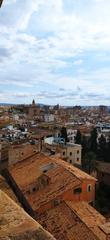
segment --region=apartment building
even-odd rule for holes
[[[9,144],[7,142],[3,141],[1,142],[0,143],[0,162],[3,162],[8,160],[8,154]]]
[[[9,165],[12,165],[18,162],[22,161],[27,158],[28,158],[33,155],[37,153],[38,151],[39,153],[39,143],[34,145],[33,145],[28,142],[26,143],[21,144],[13,145],[9,148],[9,156],[8,161]]]
[[[82,149],[81,145],[77,144],[67,143],[66,145],[62,145],[61,148],[61,158],[69,163],[73,165],[76,165],[81,166],[81,153]]]
[[[54,114],[45,114],[44,117],[44,121],[47,122],[54,122],[55,116],[54,118]]]

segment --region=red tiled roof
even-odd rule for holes
[[[25,194],[33,209],[36,210],[41,206],[50,201],[61,195],[68,190],[80,185],[81,184],[81,180],[77,178],[74,174],[64,167],[62,163],[60,166],[59,162],[55,161],[55,159],[52,159],[42,154],[38,154],[30,158],[19,163],[18,163],[12,167],[8,168],[12,176],[15,180],[18,185]],[[44,188],[38,191],[34,192],[30,194],[28,193],[29,187],[32,183],[35,183],[40,176],[42,176],[43,172],[42,168],[47,165],[53,163],[54,163],[54,167],[45,173],[46,175],[50,180],[49,184]],[[27,192],[26,194],[26,190],[27,188]]]
[[[0,239],[5,239],[3,240],[9,239],[9,240],[13,239],[17,240],[19,239],[26,240],[24,239],[31,240],[35,239],[46,240],[55,240],[48,232],[43,229],[41,225],[38,223],[32,218],[19,206],[11,199],[4,193],[0,190]]]
[[[98,239],[95,235],[83,222],[68,205],[64,202],[62,202],[62,203],[55,207],[39,215],[37,220],[43,225],[46,230],[50,231],[57,240],[98,240]]]

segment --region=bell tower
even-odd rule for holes
[[[37,105],[35,104],[35,100],[33,98],[32,105],[33,106]]]

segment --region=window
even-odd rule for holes
[[[82,188],[79,187],[79,188],[74,189],[74,194],[80,194],[82,192]]]
[[[32,190],[33,190],[34,193],[36,190],[35,186]]]
[[[31,194],[31,191],[29,190],[28,189],[27,194]]]
[[[72,156],[72,152],[70,152],[70,156]]]
[[[91,191],[91,187],[90,183],[87,187],[87,192],[90,192]]]
[[[79,161],[79,158],[77,158],[77,161]]]
[[[58,206],[60,204],[60,200],[54,200],[54,207]]]
[[[69,160],[69,163],[72,163],[72,160]]]
[[[88,203],[93,207],[94,207],[94,202],[93,201],[91,202]]]
[[[43,185],[44,187],[48,184],[47,183],[46,179],[42,178],[41,181],[41,185]]]
[[[77,150],[77,154],[79,154],[79,150]]]
[[[63,155],[65,155],[65,152],[63,152]]]

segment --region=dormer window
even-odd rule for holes
[[[50,170],[51,170],[56,167],[56,164],[54,163],[48,163],[48,164],[41,167],[42,172],[45,173]]]
[[[33,190],[34,193],[36,190],[35,186],[32,190]]]
[[[47,175],[43,174],[39,177],[39,178],[37,182],[38,182],[39,190],[45,187],[49,184],[50,180],[50,179]]]

